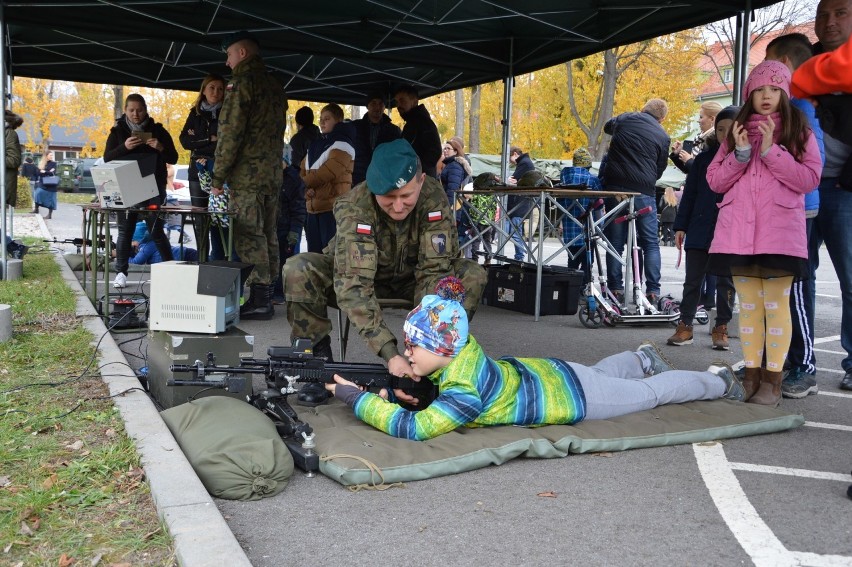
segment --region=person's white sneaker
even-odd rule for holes
[[[117,289],[122,289],[126,287],[127,279],[126,274],[119,272],[116,276],[113,282],[113,287]]]

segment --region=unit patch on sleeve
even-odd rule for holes
[[[430,239],[432,246],[436,253],[443,255],[446,251],[447,241],[447,236],[443,232],[438,234],[432,234]]]
[[[358,223],[356,229],[356,234],[370,235],[372,234],[372,230],[371,225],[367,224],[362,224]]]
[[[429,222],[434,222],[439,221],[442,219],[442,215],[441,211],[433,211],[428,213],[427,218]]]

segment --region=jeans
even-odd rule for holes
[[[635,224],[638,244],[642,251],[643,256],[640,260],[640,264],[644,261],[644,270],[647,293],[660,294],[661,260],[658,235],[658,224],[656,203],[654,198],[646,195],[634,196],[634,210],[638,210],[648,206],[652,207],[650,212],[637,217]],[[604,233],[619,255],[623,255],[627,238],[628,224],[611,222],[605,229]],[[624,290],[623,266],[617,259],[608,254],[606,258],[607,276],[607,286],[613,290]],[[627,258],[627,262],[632,262],[632,258]]]
[[[336,221],[333,212],[326,212],[322,213],[308,213],[304,227],[308,251],[311,252],[322,253],[322,251],[336,233]]]
[[[847,354],[841,364],[844,371],[852,370],[852,193],[837,186],[838,178],[823,178],[819,186],[820,196],[820,209],[815,226],[817,242],[824,242],[833,264],[839,281],[842,298],[841,334],[841,345]]]
[[[806,222],[806,232],[808,240],[809,268],[809,278],[798,282],[794,281],[790,296],[790,303],[793,328],[792,337],[787,359],[791,368],[800,370],[813,376],[816,372],[814,350],[814,330],[815,284],[816,270],[819,263],[819,253],[818,230],[815,230],[816,218],[808,218]]]
[[[511,217],[506,228],[507,232],[510,232],[510,237],[515,249],[514,259],[518,261],[523,261],[527,253],[527,247],[524,241],[523,217]]]

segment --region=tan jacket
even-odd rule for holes
[[[354,165],[353,153],[337,147],[337,142],[327,152],[325,159],[317,160],[319,164],[311,164],[315,169],[308,169],[307,156],[301,163],[300,174],[305,183],[306,189],[305,199],[307,212],[311,214],[315,214],[332,211],[335,200],[340,196],[348,192],[351,188]],[[351,145],[346,144],[350,150]]]

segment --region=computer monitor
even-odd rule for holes
[[[168,261],[151,265],[150,309],[149,330],[195,333],[221,333],[239,322],[241,279],[241,269],[245,264],[225,261],[202,264],[177,261]]]
[[[104,208],[129,208],[157,196],[159,192],[154,172],[156,167],[156,156],[152,154],[145,154],[122,160],[115,160],[91,167],[91,172],[100,206]]]

